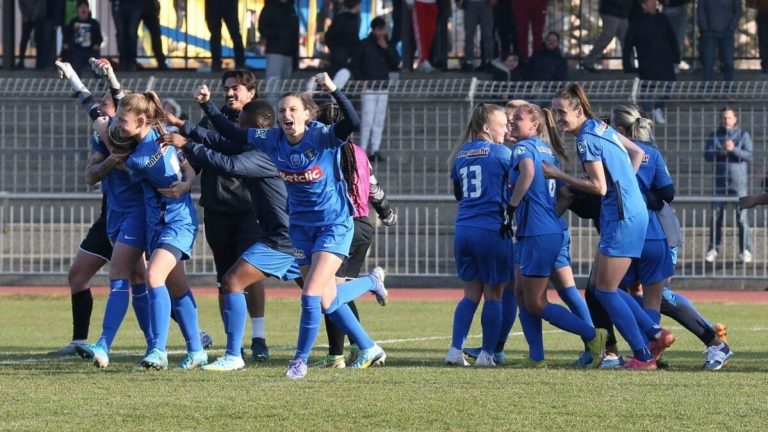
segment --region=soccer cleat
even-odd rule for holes
[[[177,369],[188,370],[204,366],[208,364],[208,358],[207,353],[203,350],[198,351],[192,351],[188,352],[182,360],[178,363]]]
[[[589,350],[585,350],[580,353],[577,359],[573,361],[572,366],[578,368],[589,368],[593,367],[593,358],[592,354]]]
[[[505,358],[505,352],[503,351],[496,351],[493,356],[494,361],[497,365],[501,365],[504,362]]]
[[[346,361],[347,364],[352,364],[356,360],[358,355],[360,351],[358,346],[354,343],[350,345],[350,352],[349,356]]]
[[[480,354],[483,348],[479,347],[473,347],[471,348],[465,348],[462,350],[464,354],[471,358],[476,359]]]
[[[375,296],[378,303],[382,306],[386,306],[388,302],[388,293],[384,285],[384,281],[386,276],[385,270],[381,267],[377,266],[370,271],[369,276],[374,279],[375,283],[375,288],[371,291]]]
[[[642,361],[632,357],[625,364],[621,366],[621,369],[625,370],[648,371],[652,371],[657,369],[656,363],[655,359],[651,359],[647,361]]]
[[[719,337],[721,341],[727,343],[727,326],[721,323],[717,323],[714,327],[714,330],[718,337]]]
[[[68,79],[74,75],[76,75],[70,63],[67,62],[55,61],[55,64],[57,71],[60,80]]]
[[[319,360],[310,366],[316,368],[346,368],[346,363],[343,355],[331,355],[329,354]]]
[[[716,259],[718,256],[718,252],[716,249],[712,248],[705,254],[705,261],[709,263],[713,263]]]
[[[95,366],[99,368],[106,368],[109,363],[108,349],[99,342],[93,344],[85,346],[79,346],[75,347],[77,354],[82,358],[88,360],[93,360]]]
[[[294,359],[289,361],[289,366],[286,372],[285,376],[290,379],[294,380],[301,379],[305,377],[307,373],[307,365],[304,360],[299,358],[300,359]]]
[[[252,352],[252,357],[253,361],[258,362],[265,362],[269,360],[269,351],[264,338],[252,338],[251,348]]]
[[[626,363],[622,355],[618,354],[607,354],[602,360],[599,367],[602,369],[613,369],[622,367]]]
[[[588,347],[592,357],[592,367],[597,369],[600,365],[600,361],[605,355],[605,350],[606,342],[608,338],[608,331],[603,328],[596,328],[596,335],[594,339],[587,342],[587,347]]]
[[[204,331],[200,331],[200,336],[201,344],[203,349],[207,349],[211,347],[213,344],[213,340],[211,336],[206,332]]]
[[[245,368],[245,363],[242,357],[240,357],[229,355],[224,355],[223,357],[219,357],[215,362],[202,366],[201,369],[207,371],[230,371],[241,370]]]
[[[451,366],[469,366],[469,364],[464,357],[464,353],[460,350],[453,347],[450,348],[444,359],[444,364]]]
[[[164,370],[167,369],[168,365],[167,353],[157,348],[153,348],[141,361],[141,365],[146,369]]]
[[[485,351],[481,351],[476,360],[475,366],[495,367],[496,365],[494,360],[494,356],[489,353]]]
[[[722,369],[734,355],[733,351],[731,351],[726,343],[720,343],[722,344],[708,347],[704,352],[705,357],[704,370],[715,371]]]
[[[657,339],[649,342],[648,347],[653,357],[654,362],[658,361],[659,358],[664,351],[674,343],[675,339],[674,335],[669,330],[661,328],[659,339]]]
[[[382,348],[375,343],[371,348],[360,351],[356,359],[350,366],[352,368],[359,368],[364,369],[373,366],[385,366],[386,354]]]
[[[78,346],[87,348],[88,344],[84,342],[78,342],[72,341],[66,345],[56,350],[48,352],[47,355],[52,356],[64,357],[65,356],[73,356],[78,355],[76,349]]]

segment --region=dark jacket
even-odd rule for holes
[[[706,143],[704,156],[707,161],[715,163],[715,194],[719,195],[734,194],[741,196],[748,194],[748,163],[752,161],[753,145],[749,132],[738,126],[727,130],[722,126],[708,136]],[[731,139],[734,143],[734,149],[730,152],[726,152],[723,147],[726,139]]]
[[[634,0],[601,0],[599,3],[599,13],[602,15],[608,15],[620,18],[627,19],[632,11],[634,4]]]
[[[285,4],[277,0],[266,0],[265,5],[260,15],[258,25],[259,32],[262,38],[266,40],[265,51],[266,54],[277,54],[294,57],[298,57],[299,39],[299,20],[295,9],[293,0],[288,0]]]
[[[491,62],[492,74],[492,79],[495,81],[522,81],[524,78],[523,72],[523,68],[520,64],[514,70],[509,70],[504,63],[497,59]]]
[[[742,14],[742,0],[699,0],[696,8],[697,20],[701,33],[710,32],[720,33],[725,32],[735,32],[740,18]]]
[[[63,27],[62,31],[64,43],[69,45],[69,49],[84,50],[90,52],[94,51],[93,46],[99,46],[103,43],[103,38],[99,22],[92,18],[88,18],[83,21],[76,17],[71,20],[67,26]]]
[[[567,64],[559,48],[553,50],[549,50],[543,45],[531,55],[526,64],[526,78],[532,81],[562,81],[566,80],[567,70]]]
[[[347,68],[354,73],[358,71],[354,63],[358,56],[360,45],[359,33],[360,31],[360,16],[352,12],[347,9],[343,9],[340,13],[335,16],[325,35],[325,42],[329,49],[330,59],[330,67],[329,74],[331,77],[342,68]]]
[[[680,62],[680,54],[674,31],[667,16],[658,12],[654,14],[644,13],[630,20],[630,23],[622,49],[623,55],[623,65],[626,72],[635,72],[634,66],[631,62],[632,52],[636,49],[638,64],[637,71],[640,79],[647,80],[653,80],[672,81],[676,80],[674,65]]]
[[[357,78],[361,80],[389,80],[389,71],[396,70],[400,61],[398,54],[392,44],[388,42],[388,48],[385,49],[378,45],[376,38],[373,34],[369,34],[369,36],[362,40],[357,61],[358,65],[359,74]]]
[[[200,204],[205,210],[231,214],[236,213],[247,213],[253,211],[253,203],[244,179],[219,173],[215,170],[205,169],[206,165],[196,157],[190,148],[184,147],[184,154],[192,165],[198,171],[203,169],[200,177],[201,192]],[[221,111],[233,124],[237,124],[239,112],[224,107]],[[203,118],[198,125],[204,128],[210,128],[207,118]]]

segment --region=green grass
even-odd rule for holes
[[[548,370],[525,370],[508,366],[494,369],[448,368],[440,364],[449,344],[454,302],[395,302],[382,309],[370,300],[359,303],[364,325],[388,353],[387,367],[365,370],[311,370],[306,380],[291,382],[283,377],[285,364],[293,352],[299,313],[299,301],[275,300],[268,303],[267,330],[273,358],[267,365],[248,364],[246,370],[233,373],[209,373],[197,371],[135,372],[144,343],[130,309],[114,347],[110,367],[102,372],[80,359],[49,359],[44,353],[69,341],[71,326],[69,298],[60,296],[1,296],[0,309],[0,431],[121,430],[281,430],[385,430],[658,431],[681,430],[714,431],[765,431],[768,420],[768,343],[764,305],[736,304],[700,304],[700,311],[714,320],[724,320],[729,326],[729,339],[737,354],[731,365],[718,373],[701,371],[703,345],[675,323],[667,323],[679,339],[667,356],[673,368],[651,373],[569,369],[581,346],[576,337],[545,326]],[[202,326],[214,336],[216,349],[209,353],[213,359],[220,354],[225,340],[214,297],[198,298]],[[524,342],[517,322],[506,349],[512,363],[523,356]],[[173,325],[170,339],[171,363],[179,360],[184,345],[177,327]],[[99,332],[105,298],[96,297],[91,329],[92,340]],[[479,310],[467,344],[479,345]],[[315,348],[313,358],[324,354],[323,348]],[[323,330],[316,343],[326,344]]]

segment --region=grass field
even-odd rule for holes
[[[517,322],[507,345],[507,366],[491,369],[443,367],[442,359],[448,347],[454,302],[394,302],[383,309],[370,300],[359,303],[364,325],[388,353],[387,367],[365,370],[311,370],[306,380],[292,382],[282,377],[295,343],[299,309],[298,300],[276,299],[268,304],[267,332],[273,358],[267,365],[248,364],[246,370],[233,373],[192,371],[134,372],[145,346],[131,309],[114,344],[110,367],[102,372],[81,359],[49,359],[44,353],[67,342],[71,336],[70,304],[67,296],[1,295],[0,308],[0,431],[125,430],[209,431],[288,430],[368,431],[373,430],[669,431],[678,430],[715,431],[768,431],[768,337],[764,304],[704,303],[698,306],[706,317],[729,324],[729,340],[737,355],[729,367],[717,373],[701,371],[703,345],[674,322],[666,323],[678,337],[667,357],[673,365],[670,370],[647,373],[571,369],[567,367],[582,346],[576,337],[545,326],[548,370],[528,370],[513,367],[523,355],[524,342]],[[215,337],[212,359],[221,354],[225,340],[214,296],[198,297],[202,327]],[[171,363],[180,360],[184,344],[177,327],[172,326],[169,349]],[[95,298],[91,338],[98,337],[105,297]],[[479,312],[467,344],[479,345]],[[323,347],[317,346],[312,358],[325,354]],[[323,329],[317,345],[326,343]]]

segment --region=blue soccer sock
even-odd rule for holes
[[[616,292],[622,300],[628,305],[635,319],[640,330],[647,340],[654,340],[658,338],[661,329],[648,315],[642,307],[626,292],[620,289]]]
[[[180,297],[176,297],[172,298],[172,306],[175,314],[178,320],[179,326],[183,335],[188,352],[194,352],[202,350],[198,320],[198,310],[192,292],[188,289],[185,294]]]
[[[504,350],[504,347],[515,321],[517,313],[517,305],[513,290],[503,289],[502,298],[501,302],[502,306],[502,317],[499,338],[495,348],[496,353]]]
[[[502,302],[497,300],[491,300],[485,299],[481,315],[482,337],[482,350],[492,354],[495,352],[495,348],[498,341],[501,328],[502,316]]]
[[[150,322],[154,338],[152,347],[160,350],[164,352],[166,351],[167,340],[169,328],[171,309],[171,302],[167,287],[162,285],[148,289],[150,305]]]
[[[318,333],[322,315],[321,304],[321,296],[315,296],[301,295],[302,310],[300,320],[299,331],[297,345],[297,350],[294,359],[302,359],[307,363],[313,345]]]
[[[374,343],[373,341],[366,332],[348,305],[342,303],[334,312],[326,314],[328,317],[340,330],[349,335],[350,339],[355,341],[360,349],[363,350],[373,347]]]
[[[375,288],[376,284],[375,280],[369,276],[364,276],[344,283],[337,286],[337,293],[336,297],[325,311],[326,314],[332,314],[337,308],[354,300],[366,292]]]
[[[649,317],[657,326],[660,324],[661,316],[660,312],[650,308],[645,308],[644,310]]]
[[[590,341],[594,339],[596,335],[595,329],[587,324],[574,314],[564,307],[556,304],[548,303],[542,312],[541,317],[556,327],[574,334],[580,335],[583,341]]]
[[[101,343],[109,350],[123,320],[128,308],[129,298],[129,283],[127,279],[115,279],[110,281],[110,292],[105,309],[102,327],[102,333],[98,341]]]
[[[631,310],[627,302],[618,295],[616,291],[612,292],[607,291],[597,288],[595,291],[596,296],[600,302],[607,311],[614,325],[629,344],[635,355],[638,360],[646,361],[651,358],[645,339],[639,328]],[[635,304],[633,299],[629,298],[629,301]]]
[[[570,286],[568,287],[557,291],[557,292],[562,301],[565,303],[570,311],[591,327],[594,327],[588,307],[585,301],[581,296],[576,286]]]
[[[237,357],[241,357],[242,340],[246,324],[247,306],[244,293],[240,292],[223,294],[223,313],[225,331],[227,338],[226,350],[225,354]]]
[[[152,344],[153,336],[150,322],[149,301],[146,284],[136,284],[131,286],[132,298],[132,304],[139,326],[143,333],[148,347]]]
[[[453,323],[452,340],[452,347],[461,350],[463,349],[464,342],[468,333],[476,310],[479,305],[464,297],[457,305],[455,310]]]
[[[544,360],[543,336],[542,331],[542,319],[530,313],[524,306],[520,305],[519,308],[519,318],[525,338],[529,347],[529,358],[536,362]]]

